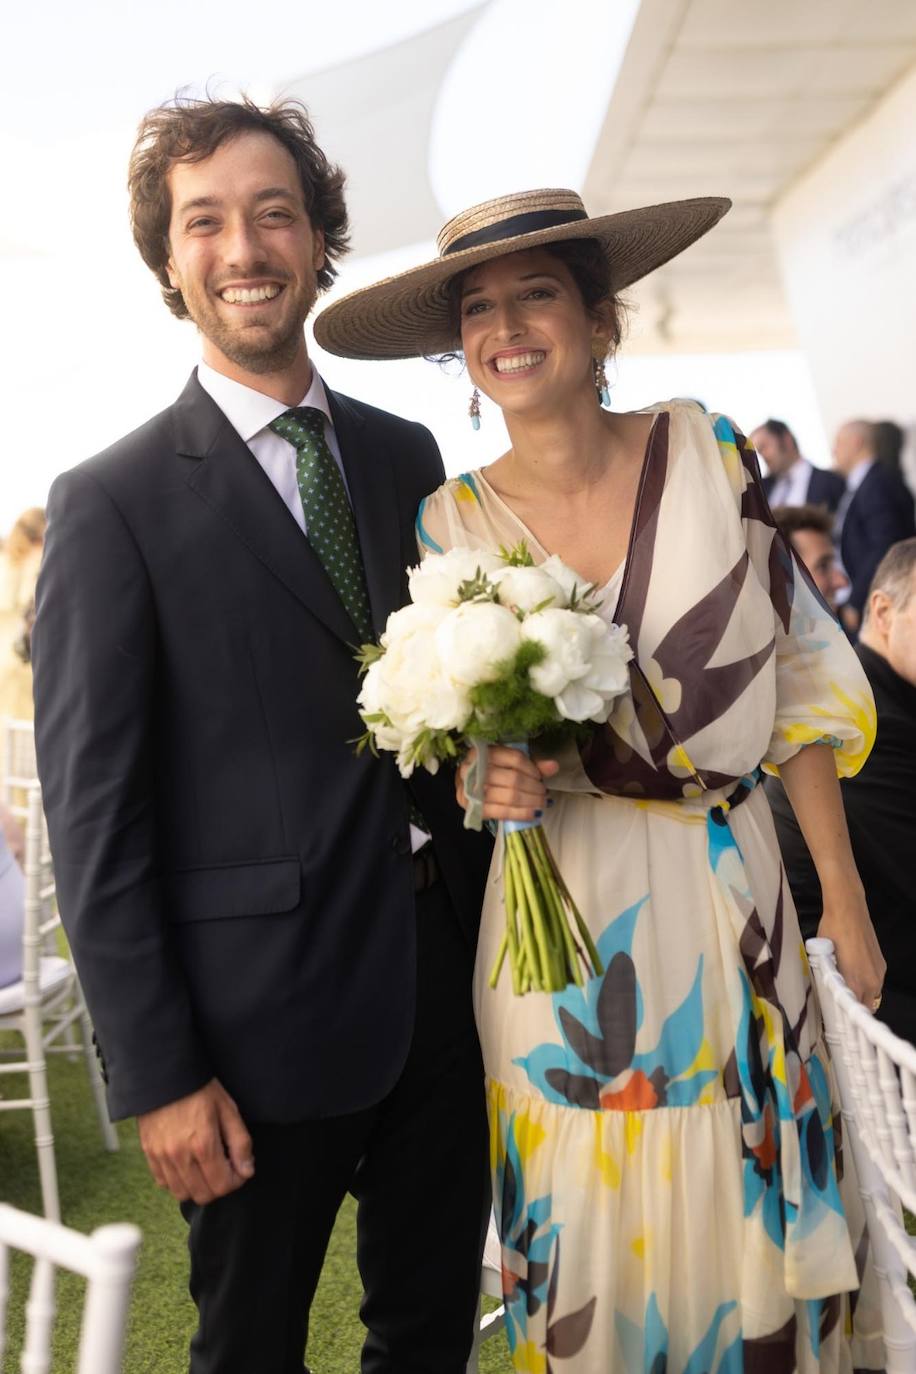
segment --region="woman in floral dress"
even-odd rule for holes
[[[632,224],[625,215],[589,220],[567,192],[510,197],[459,216],[440,235],[440,260],[331,306],[316,332],[323,345],[368,357],[440,351],[458,336],[472,381],[502,408],[513,447],[488,467],[449,481],[424,503],[417,523],[421,550],[431,556],[459,544],[494,550],[525,539],[536,561],[556,553],[601,590],[604,616],[627,627],[634,652],[629,690],[586,745],[535,765],[513,749],[491,751],[484,815],[498,820],[527,818],[540,811],[561,870],[596,940],[605,971],[578,990],[513,997],[509,980],[487,984],[504,923],[496,871],[486,892],[474,996],[489,1090],[495,1211],[502,1246],[508,1334],[515,1369],[533,1374],[782,1374],[883,1369],[884,1356],[867,1241],[848,1158],[845,1179],[830,1071],[798,926],[759,775],[780,772],[819,871],[825,904],[820,933],[834,939],[841,969],[858,997],[873,1006],[885,971],[848,846],[837,781],[863,766],[876,731],[872,696],[856,657],[771,519],[752,447],[730,420],[677,401],[624,416],[600,407],[604,358],[620,337],[614,292],[659,262],[646,245],[670,206],[642,211],[643,249],[634,273]]]

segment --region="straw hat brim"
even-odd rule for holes
[[[588,238],[600,241],[609,259],[613,292],[619,292],[678,255],[712,228],[732,205],[725,197],[700,197],[655,205],[572,222],[504,238],[453,253],[351,293],[324,309],[314,321],[314,335],[321,348],[339,356],[364,360],[390,360],[445,353],[460,348],[460,342],[451,325],[447,284],[451,278],[475,265],[503,255],[559,241]]]

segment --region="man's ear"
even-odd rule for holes
[[[871,593],[869,609],[869,618],[883,636],[887,637],[890,631],[894,610],[893,603],[884,591],[876,590]]]
[[[320,271],[326,266],[325,238],[323,230],[319,229],[314,231],[313,258],[313,267],[316,272]]]
[[[179,284],[171,258],[165,262],[165,269],[169,280],[170,286],[174,289],[180,289]]]

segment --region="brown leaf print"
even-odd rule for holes
[[[587,1340],[592,1325],[597,1298],[593,1296],[584,1306],[577,1311],[555,1321],[548,1327],[546,1344],[548,1352],[556,1358],[568,1359],[579,1353]]]
[[[751,1339],[746,1339],[742,1342],[744,1367],[744,1374],[795,1374],[796,1364],[795,1351],[797,1323],[794,1314],[781,1329],[771,1334]]]

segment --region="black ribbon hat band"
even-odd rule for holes
[[[535,210],[514,215],[463,235],[451,242],[442,252],[443,258],[453,253],[563,224],[577,222],[589,217],[584,209],[571,208],[559,210]]]

